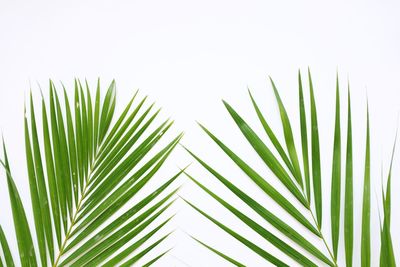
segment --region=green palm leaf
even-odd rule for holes
[[[334,137],[333,152],[332,169],[331,192],[331,225],[332,243],[333,251],[335,259],[337,259],[339,238],[340,220],[340,209],[341,205],[340,201],[341,197],[341,142],[340,119],[340,104],[339,87],[338,74],[336,80],[336,101],[335,124]]]
[[[361,243],[361,265],[366,267],[370,266],[370,258],[371,250],[370,245],[371,247],[370,240],[370,212],[371,208],[370,199],[370,188],[371,184],[370,179],[370,140],[369,117],[369,112],[367,107],[367,130],[366,143],[365,162],[364,179],[363,194],[362,217]]]
[[[53,82],[50,81],[49,98],[47,102],[42,96],[42,107],[41,118],[42,136],[39,135],[35,105],[31,93],[29,101],[29,116],[25,116],[24,121],[26,158],[35,230],[30,229],[23,204],[13,180],[5,146],[2,164],[5,168],[21,265],[26,266],[81,266],[91,264],[108,266],[117,264],[130,265],[147,255],[169,235],[157,236],[170,219],[159,222],[157,220],[173,202],[172,197],[178,189],[168,190],[183,171],[179,171],[146,196],[132,204],[132,200],[156,175],[181,139],[181,133],[161,148],[156,146],[173,124],[169,120],[159,123],[155,122],[160,110],[153,111],[153,103],[145,109],[146,97],[137,101],[137,91],[118,118],[114,117],[116,106],[116,89],[114,80],[110,85],[102,102],[99,81],[93,103],[88,82],[83,84],[78,80],[74,81],[74,100],[70,101],[65,87],[63,86],[63,99],[60,98]],[[6,237],[0,227],[0,241],[3,258],[0,262],[12,267],[16,261],[12,258]],[[164,254],[160,254],[152,257],[154,261]],[[142,247],[148,242],[153,242],[148,247]],[[164,193],[169,192],[159,200],[156,200]],[[39,253],[35,254],[35,245]]]
[[[322,203],[321,180],[321,173],[320,152],[319,135],[317,115],[316,101],[315,101],[313,85],[310,70],[308,70],[309,85],[310,93],[310,103],[311,125],[311,152],[312,172],[313,184],[314,198],[315,210],[318,228],[321,229],[322,223]]]
[[[191,175],[187,174],[190,180],[239,219],[250,230],[256,233],[302,266],[338,266],[339,242],[343,238],[345,245],[344,251],[346,266],[352,266],[353,258],[353,167],[352,128],[350,90],[348,94],[347,127],[347,145],[344,158],[341,146],[341,117],[339,77],[336,77],[336,100],[333,145],[330,203],[331,210],[330,214],[322,214],[322,201],[326,201],[322,194],[322,185],[320,149],[324,144],[320,143],[318,125],[316,100],[310,71],[308,71],[308,78],[310,102],[309,111],[311,124],[307,125],[303,86],[300,71],[298,76],[299,92],[299,106],[301,151],[297,150],[291,121],[275,83],[270,79],[278,106],[286,149],[281,145],[278,136],[270,126],[259,107],[253,94],[248,91],[257,116],[271,143],[276,151],[271,150],[266,143],[231,105],[223,101],[228,112],[238,128],[254,151],[282,184],[287,192],[281,192],[269,182],[274,178],[266,177],[252,169],[248,163],[203,125],[199,125],[223,152],[274,202],[296,221],[298,225],[288,222],[271,211],[267,204],[256,201],[246,189],[235,185],[233,174],[223,175],[195,153],[186,148],[189,154],[247,206],[257,213],[258,217],[268,223],[282,238],[255,221]],[[361,259],[362,266],[369,266],[370,260],[370,141],[369,115],[367,111],[365,170],[362,219]],[[222,220],[218,220],[196,205],[187,200],[188,204],[216,225],[269,262],[278,266],[285,265],[284,260],[271,254],[236,232]],[[387,264],[394,261],[394,255],[391,243],[390,230],[390,171],[386,192],[384,198],[384,217],[381,231],[382,249],[386,254],[381,254],[381,261]],[[210,250],[235,265],[237,261],[222,253],[211,245],[199,242]],[[330,219],[330,238],[323,232],[323,217]],[[343,190],[341,185],[342,179],[341,158],[346,160],[345,185]],[[314,237],[306,237],[304,231],[308,232]],[[344,203],[340,200],[344,190]],[[302,165],[299,159],[298,154],[302,155]],[[320,246],[314,239],[320,239]],[[341,227],[345,230],[341,237]],[[344,225],[342,226],[342,215],[344,219]],[[328,240],[332,241],[330,246]]]
[[[388,175],[386,186],[386,195],[382,189],[383,209],[384,213],[383,220],[383,226],[381,226],[381,239],[380,266],[396,266],[396,264],[393,247],[390,227],[391,223],[391,181],[393,162],[395,152],[397,136],[397,131],[396,136],[392,151],[392,153]]]
[[[307,128],[307,124],[305,108],[304,99],[303,87],[302,82],[300,70],[299,69],[298,75],[299,97],[299,107],[301,134],[302,153],[303,159],[303,166],[305,183],[306,187],[306,192],[307,198],[310,202],[311,188],[310,179],[309,154]]]
[[[0,246],[2,249],[4,255],[5,261],[6,266],[10,266],[11,267],[15,266],[14,262],[9,246],[8,242],[3,231],[2,227],[0,225]],[[1,262],[3,262],[2,259]]]
[[[21,264],[25,266],[37,266],[36,257],[34,250],[34,247],[25,211],[17,189],[12,177],[6,149],[3,140],[4,159],[4,163],[2,160],[1,162],[6,171],[8,189],[14,222],[15,232],[17,239],[18,246],[20,259]]]
[[[266,260],[278,266],[288,266],[288,265],[271,254],[267,251],[263,249],[244,237],[228,227],[219,221],[210,216],[202,210],[190,202],[186,200],[183,200],[189,205],[216,225],[236,239],[247,247],[252,250]]]
[[[353,212],[353,163],[352,138],[352,130],[351,113],[351,109],[350,90],[348,87],[348,110],[347,133],[346,158],[345,189],[344,212],[344,234],[345,248],[346,266],[351,267],[353,264],[353,244],[354,238],[353,229],[354,225],[353,220],[354,215]]]
[[[221,257],[227,261],[238,267],[245,267],[245,265],[239,262],[223,253],[217,250],[212,247],[209,246],[203,242],[194,237],[192,237],[194,240],[203,246]]]

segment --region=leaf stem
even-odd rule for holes
[[[318,224],[315,217],[313,212],[312,211],[310,204],[309,203],[308,209],[316,226],[319,233],[319,235],[323,242],[330,256],[333,261],[335,267],[338,267],[337,261],[332,252],[321,230],[321,228]]]
[[[68,230],[66,234],[63,242],[61,246],[57,257],[53,265],[53,267],[55,267],[57,266],[60,259],[63,254],[66,244],[67,246],[67,241],[68,241],[78,215],[82,204],[86,196],[86,193],[88,184],[86,181],[83,191],[81,195],[75,211]]]
[[[83,201],[88,193],[87,191],[89,187],[90,183],[90,179],[93,172],[93,169],[98,158],[98,155],[101,154],[101,149],[97,150],[98,147],[96,147],[96,152],[89,165],[89,171],[86,177],[84,186],[82,192],[72,219],[71,220],[71,224],[66,234],[63,242],[61,246],[57,257],[55,263],[54,261],[53,267],[57,267],[58,262],[59,262],[61,257],[63,254],[66,245],[70,237],[71,233],[76,221],[81,208]]]

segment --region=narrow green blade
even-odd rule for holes
[[[393,248],[390,224],[391,218],[391,181],[393,161],[395,152],[397,137],[397,131],[394,142],[390,164],[387,181],[386,190],[386,194],[384,194],[382,188],[382,198],[384,215],[383,222],[383,226],[381,230],[381,245],[380,262],[380,266],[391,266],[389,267],[396,266],[395,256]]]
[[[382,267],[386,266],[391,267],[395,267],[396,265],[392,241],[388,219],[387,207],[385,207],[386,198],[385,197],[383,191],[383,185],[382,188],[382,196],[384,212],[383,227],[381,224],[381,241],[380,262],[380,266]]]
[[[332,244],[335,261],[337,259],[340,225],[340,214],[341,182],[341,148],[340,115],[340,102],[339,87],[338,74],[336,80],[336,103],[335,122],[334,139],[333,150],[332,169],[331,192],[331,228]]]
[[[237,261],[223,253],[219,251],[204,243],[198,239],[192,236],[190,237],[193,239],[203,246],[209,250],[213,252],[227,261],[234,265],[238,267],[245,267],[245,265]]]
[[[53,143],[53,152],[55,168],[55,176],[58,190],[59,202],[61,213],[62,224],[64,228],[64,233],[66,233],[68,225],[68,215],[67,198],[65,182],[66,178],[65,175],[63,162],[62,158],[63,156],[60,147],[60,141],[59,126],[57,121],[57,117],[54,98],[54,87],[52,81],[50,81],[50,109],[51,131],[51,135]]]
[[[74,85],[74,98],[75,106],[74,104],[75,110],[75,121],[74,119],[75,125],[76,146],[77,152],[78,173],[79,177],[79,185],[80,193],[82,193],[84,189],[85,174],[84,161],[84,152],[83,145],[84,147],[83,136],[83,130],[81,108],[81,101],[79,95],[79,89],[78,82],[75,78]]]
[[[36,173],[38,187],[38,191],[43,224],[50,260],[53,261],[54,257],[54,247],[52,225],[50,211],[49,203],[45,178],[42,161],[42,159],[38,137],[36,122],[34,107],[33,102],[32,94],[30,94],[30,109],[32,145],[33,149],[34,157],[34,162]]]
[[[55,174],[54,159],[53,161],[52,148],[50,138],[49,127],[45,102],[42,97],[42,114],[43,132],[43,136],[45,153],[45,157],[47,174],[49,189],[49,193],[51,204],[53,219],[53,223],[54,223],[57,240],[58,247],[62,246],[61,245],[61,220],[59,198],[57,183]]]
[[[90,168],[92,165],[92,161],[94,156],[94,152],[93,133],[93,108],[91,95],[88,83],[85,79],[86,88],[87,102],[87,126],[88,146],[89,160],[89,164]]]
[[[298,74],[299,92],[299,108],[300,120],[301,136],[302,150],[303,162],[304,176],[307,199],[310,203],[311,190],[310,181],[310,179],[309,158],[308,145],[307,122],[305,108],[303,90],[303,89],[300,70]]]
[[[396,132],[395,139],[392,150],[392,154],[390,164],[388,176],[387,181],[386,191],[385,200],[385,210],[389,227],[390,227],[391,223],[391,184],[392,170],[395,152],[396,149],[397,137],[398,134],[396,130]]]
[[[37,185],[37,180],[34,165],[33,156],[30,139],[27,119],[25,115],[24,121],[25,143],[25,150],[29,182],[30,193],[31,197],[31,203],[32,207],[36,233],[40,257],[42,265],[45,266],[47,261],[46,260],[46,244],[44,231],[44,227],[42,219],[41,204],[39,199],[39,195]]]
[[[5,260],[6,266],[10,267],[14,267],[15,266],[13,257],[12,256],[8,243],[2,228],[0,225],[0,243]]]
[[[6,170],[7,181],[10,201],[13,215],[15,233],[16,235],[20,258],[22,266],[37,266],[36,256],[32,239],[32,236],[29,227],[24,208],[17,189],[12,177],[8,160],[7,152],[5,146],[3,139],[4,162],[0,160],[0,162]]]
[[[96,94],[95,98],[94,117],[94,127],[93,132],[94,150],[94,154],[97,155],[97,151],[99,143],[98,138],[99,133],[100,117],[100,108],[101,110],[100,104],[101,106],[100,99],[100,79],[98,79],[97,82]]]
[[[115,108],[115,81],[113,80],[110,85],[107,91],[102,107],[99,129],[99,142],[102,142],[105,135],[110,125],[111,121]]]
[[[74,196],[75,206],[78,202],[79,195],[79,171],[77,159],[77,151],[76,146],[75,135],[74,124],[72,119],[72,115],[68,98],[65,88],[64,89],[64,98],[65,104],[66,120],[68,136],[68,141],[69,159],[72,176],[72,191]]]
[[[85,183],[87,182],[88,178],[89,165],[90,149],[88,131],[88,116],[87,112],[86,101],[81,82],[78,79],[80,97],[82,125],[82,145],[83,165],[83,169],[85,177]]]
[[[369,117],[369,112],[367,107],[367,119],[366,142],[365,167],[364,185],[363,188],[363,199],[362,218],[362,222],[361,245],[361,265],[364,267],[369,267],[370,265],[371,244],[370,243],[370,208],[371,210],[370,203],[370,140]]]
[[[73,204],[72,199],[73,201],[73,184],[71,174],[69,157],[69,153],[68,149],[66,127],[65,127],[63,114],[61,110],[61,106],[57,92],[54,87],[54,95],[56,112],[57,116],[57,120],[59,137],[59,149],[60,155],[59,157],[61,169],[60,168],[61,173],[60,173],[62,181],[61,181],[65,191],[65,195],[66,205],[68,209],[68,213],[70,218],[72,218],[73,212],[73,207],[72,209]]]
[[[143,267],[148,267],[152,265],[165,255],[172,249],[170,249],[166,251],[157,256],[151,260],[144,264],[143,263]]]
[[[294,171],[294,177],[302,189],[303,187],[303,181],[300,169],[300,167],[295,145],[293,135],[291,124],[285,108],[279,94],[277,89],[271,77],[270,76],[270,81],[272,85],[276,99],[279,108],[282,125],[283,130],[286,144],[292,164]]]
[[[308,70],[310,93],[311,118],[311,138],[312,170],[313,178],[314,200],[318,227],[321,228],[322,224],[322,202],[321,179],[321,170],[320,155],[319,138],[317,116],[317,112],[312,81],[311,76],[310,70]]]
[[[353,267],[353,241],[354,235],[353,230],[354,226],[353,219],[354,215],[353,214],[353,163],[352,140],[352,133],[351,110],[351,106],[350,91],[348,91],[348,114],[347,137],[346,160],[346,175],[345,186],[344,219],[344,238],[345,244],[346,266],[349,267]]]

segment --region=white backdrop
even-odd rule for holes
[[[243,115],[259,133],[263,134],[247,95],[247,87],[251,88],[275,130],[281,131],[278,112],[267,77],[271,75],[277,84],[298,133],[297,94],[297,70],[301,68],[304,76],[308,65],[312,69],[319,116],[324,185],[324,192],[329,192],[333,133],[335,73],[338,68],[342,87],[342,107],[346,107],[345,86],[349,77],[353,102],[355,211],[361,212],[361,191],[363,174],[366,96],[369,100],[371,117],[372,169],[372,208],[376,211],[380,193],[381,165],[387,170],[400,107],[399,79],[400,67],[400,3],[395,1],[336,1],[329,3],[318,1],[94,1],[0,1],[0,126],[7,143],[16,181],[24,200],[28,201],[29,192],[26,174],[23,141],[23,111],[24,97],[31,85],[34,95],[39,96],[38,83],[45,89],[49,78],[66,83],[70,88],[74,77],[87,78],[92,85],[99,76],[105,84],[115,78],[117,82],[117,99],[120,109],[137,87],[163,108],[163,114],[176,119],[175,131],[185,131],[183,143],[199,154],[238,185],[243,186],[257,199],[274,209],[274,205],[224,156],[196,125],[195,120],[201,121],[251,162],[252,166],[268,176],[268,172],[239,132],[220,102],[222,97],[239,109]],[[173,208],[178,213],[169,227],[177,230],[161,248],[175,246],[173,250],[159,262],[158,266],[225,266],[225,262],[190,239],[185,232],[192,234],[232,255],[252,266],[262,266],[263,261],[179,200]],[[277,251],[247,228],[194,185],[182,179],[184,186],[180,194],[187,197],[240,232],[271,251]],[[196,163],[189,168],[192,174],[216,192],[245,210],[244,206]],[[0,176],[0,222],[7,233],[11,231],[12,223],[4,174]],[[168,175],[194,160],[179,147],[160,174]],[[395,160],[393,185],[394,193],[399,189],[400,159],[398,155]],[[373,235],[373,266],[377,263],[379,236]],[[400,259],[399,228],[393,227],[396,255]],[[355,215],[355,244],[360,240],[360,214]],[[330,237],[328,217],[325,217],[323,232]],[[393,220],[398,224],[400,220],[398,208],[394,208]],[[372,227],[375,234],[379,228],[379,220],[373,218]],[[355,245],[355,262],[359,263],[359,247]],[[398,193],[393,195],[393,206],[400,202]],[[343,240],[340,240],[340,257],[343,258]],[[324,212],[329,214],[329,204],[325,201]],[[12,249],[16,253],[16,243],[12,240]],[[347,127],[343,119],[343,134]]]

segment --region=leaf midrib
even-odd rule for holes
[[[74,227],[80,211],[80,209],[86,196],[90,178],[92,173],[92,169],[90,168],[89,172],[87,177],[89,177],[86,182],[83,189],[81,194],[77,205],[72,218],[71,223],[67,232],[64,238],[64,240],[61,246],[55,261],[52,267],[56,267],[62,256],[65,248],[70,237],[72,230]]]
[[[77,204],[71,220],[70,222],[71,222],[62,244],[60,248],[55,261],[52,266],[57,267],[60,260],[63,254],[69,239],[71,236],[72,231],[79,217],[78,216],[81,208],[87,195],[90,191],[88,191],[90,187],[92,175],[94,172],[93,168],[95,168],[97,162],[100,158],[100,156],[104,150],[105,144],[108,144],[107,143],[103,141],[98,147],[98,149],[96,149],[95,155],[90,163],[89,171],[88,172],[86,177],[87,177],[84,181],[84,186],[82,192],[79,197],[78,204]]]

